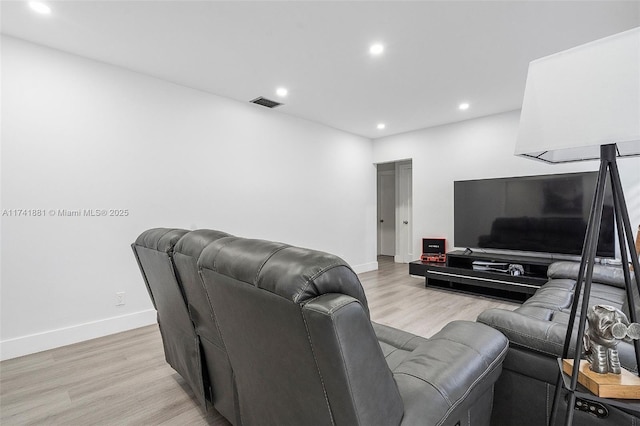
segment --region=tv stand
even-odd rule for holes
[[[528,256],[513,254],[504,254],[484,253],[479,251],[461,250],[447,253],[447,264],[424,264],[425,286],[441,288],[462,292],[478,294],[503,299],[524,301],[533,294],[541,286],[547,282],[547,268],[554,261],[548,257]],[[500,272],[492,270],[473,270],[473,261],[480,261],[489,263],[504,263],[521,265],[524,271],[522,275],[511,275],[507,272]]]

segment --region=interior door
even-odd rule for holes
[[[395,224],[396,220],[395,209],[395,204],[396,200],[395,193],[395,171],[380,171],[378,174],[378,255],[395,256],[395,242],[396,238],[395,233]]]
[[[397,168],[398,184],[398,195],[397,199],[398,213],[396,220],[397,228],[397,237],[398,247],[395,261],[401,263],[408,263],[413,260],[412,239],[412,166],[411,162],[399,163]]]

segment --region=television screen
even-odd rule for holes
[[[596,186],[597,172],[578,173],[476,180],[454,181],[454,245],[458,247],[497,249],[576,255],[581,255],[591,205]],[[597,254],[601,257],[615,257],[613,202],[610,185],[607,183]]]

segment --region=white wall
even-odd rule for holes
[[[374,140],[374,162],[380,163],[409,158],[413,158],[413,235],[414,253],[420,253],[421,238],[426,237],[443,237],[447,239],[447,249],[453,249],[453,181],[458,180],[532,175],[598,170],[599,161],[552,165],[514,156],[516,138],[519,121],[519,110],[506,113],[412,132]],[[621,159],[618,163],[632,226],[635,230],[640,223],[640,157]]]
[[[271,239],[336,253],[360,271],[376,269],[376,175],[370,140],[253,105],[237,102],[8,37],[2,37],[2,209],[43,209],[45,217],[2,217],[1,302],[1,355],[4,359],[152,323],[156,318],[129,245],[143,230],[154,227],[212,228],[247,237]],[[47,212],[60,209],[128,209],[128,217],[54,217]],[[115,292],[126,291],[126,305],[117,308]]]

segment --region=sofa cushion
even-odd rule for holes
[[[575,281],[566,279],[559,279],[549,281],[539,289],[538,289],[534,295],[525,302],[526,306],[545,308],[553,310],[559,310],[568,307],[570,307],[573,299],[573,292],[575,285]]]
[[[391,370],[395,368],[401,363],[420,345],[426,343],[428,339],[414,335],[410,333],[380,324],[372,322],[373,328],[388,365]]]

